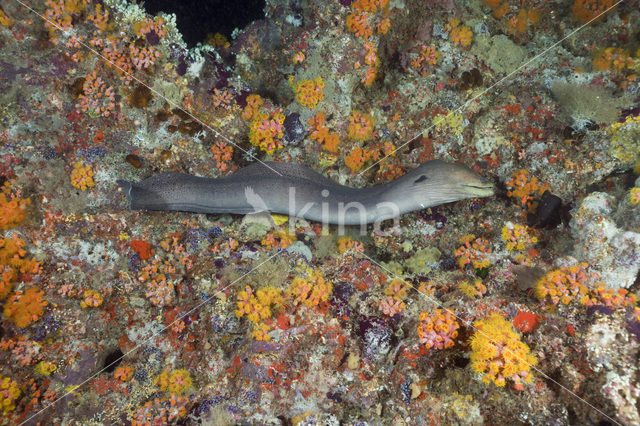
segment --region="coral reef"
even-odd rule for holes
[[[148,14],[143,3],[124,0],[7,0],[0,9],[0,424],[245,424],[284,425],[523,424],[640,424],[640,160],[639,45],[640,17],[637,1],[395,0],[266,1],[259,19],[225,36],[214,34],[188,47],[173,13]],[[407,197],[426,197],[443,186],[442,175],[411,174],[421,163],[435,159],[466,165],[495,185],[495,196],[439,205],[364,228],[335,226],[265,213],[245,216],[131,210],[118,180],[136,182],[166,171],[224,179],[260,160],[304,164],[334,182],[358,188],[383,184],[407,173],[416,180]]]

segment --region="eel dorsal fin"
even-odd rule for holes
[[[273,171],[275,170],[283,176],[299,180],[306,180],[318,184],[329,186],[341,185],[308,167],[299,164],[268,161],[263,163],[256,162],[236,172],[228,177],[233,179],[238,178],[245,180],[251,178],[263,178],[270,175],[279,176]]]

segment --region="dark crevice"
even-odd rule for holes
[[[112,373],[118,366],[121,362],[124,355],[120,349],[116,349],[111,352],[106,356],[103,367],[105,373]]]
[[[236,1],[220,0],[145,0],[144,5],[146,11],[154,15],[160,12],[175,13],[178,28],[188,46],[193,47],[199,42],[204,42],[209,34],[221,33],[229,38],[235,28],[243,28],[251,22],[264,18],[264,10],[265,4],[264,0],[240,0]]]

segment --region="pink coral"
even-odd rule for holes
[[[97,71],[93,71],[87,75],[83,85],[83,91],[79,98],[80,102],[78,106],[81,111],[87,112],[91,115],[108,117],[115,108],[115,94],[112,86],[107,87],[103,79],[97,75]]]
[[[401,312],[405,307],[405,303],[401,300],[393,298],[392,296],[388,296],[380,302],[378,306],[381,311],[388,316],[392,316],[396,314]]]
[[[138,70],[145,69],[153,65],[160,56],[160,52],[152,46],[138,46],[138,42],[134,42],[129,45],[129,52],[131,57],[131,61]]]
[[[459,325],[453,313],[449,310],[443,311],[437,308],[433,313],[423,312],[420,315],[420,323],[418,327],[418,334],[421,343],[425,344],[427,349],[442,349],[454,346],[454,339],[457,338]]]

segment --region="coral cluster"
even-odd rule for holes
[[[310,138],[322,144],[323,149],[331,153],[337,153],[338,151],[340,141],[337,133],[330,132],[329,128],[325,123],[326,117],[323,112],[319,112],[308,120],[312,128]]]
[[[4,308],[4,315],[19,327],[24,328],[39,320],[44,312],[44,308],[48,305],[47,301],[43,299],[44,292],[36,287],[30,287],[23,291],[17,291],[12,294],[5,303]]]
[[[445,310],[444,313],[441,309],[437,309],[433,312],[424,312],[420,313],[418,329],[418,336],[420,341],[428,349],[446,349],[454,346],[454,340],[458,335],[459,325],[451,310]]]
[[[388,316],[392,316],[401,312],[405,309],[406,305],[403,300],[407,294],[408,286],[404,280],[397,278],[389,283],[383,292],[386,296],[383,300],[379,302],[378,306],[381,311]]]
[[[83,191],[94,186],[94,182],[93,177],[94,174],[89,165],[85,165],[81,162],[76,162],[73,169],[71,173],[71,185]]]
[[[595,277],[587,272],[587,263],[583,263],[570,267],[561,268],[550,272],[535,283],[535,294],[539,299],[544,300],[548,298],[551,303],[555,304],[560,303],[567,304],[574,300],[577,300],[583,303],[588,300],[588,294],[589,290],[587,286],[590,279],[593,280]]]
[[[288,293],[296,303],[300,303],[309,307],[316,306],[320,303],[327,301],[333,289],[333,284],[325,279],[322,275],[320,271],[312,269],[306,269],[303,275],[299,275],[293,278]]]
[[[492,250],[488,247],[488,241],[481,238],[477,238],[472,234],[461,237],[459,242],[463,244],[454,253],[458,260],[458,264],[460,268],[464,268],[466,264],[471,264],[476,269],[482,269],[490,267],[490,260],[489,256]]]
[[[24,219],[26,215],[26,209],[30,202],[30,198],[23,199],[19,197],[20,196],[11,192],[9,182],[5,182],[0,193],[0,231],[11,228],[21,223]]]
[[[259,289],[254,293],[251,287],[246,286],[245,290],[239,292],[237,298],[237,308],[234,314],[239,317],[246,316],[252,323],[257,323],[261,320],[271,317],[272,313],[272,309],[276,309],[282,305],[283,299],[281,290],[274,287],[267,287]]]
[[[12,380],[8,377],[0,376],[0,405],[4,414],[15,409],[16,400],[20,397],[21,392],[16,382]]]
[[[347,129],[347,134],[349,138],[358,141],[366,141],[371,137],[374,124],[373,119],[370,115],[357,111],[352,111],[350,115],[349,122]]]
[[[537,237],[531,235],[526,226],[515,224],[508,222],[502,229],[501,235],[503,240],[505,241],[507,250],[512,251],[523,251],[529,246],[537,243]]]
[[[257,112],[253,116],[250,124],[249,137],[251,144],[268,153],[272,153],[283,146],[282,141],[284,127],[283,124],[285,118],[282,113],[276,112],[269,114],[261,112]]]
[[[315,108],[320,101],[324,99],[324,94],[323,90],[325,85],[321,77],[318,77],[313,80],[306,80],[296,83],[294,89],[296,94],[296,98],[299,103],[304,106],[311,109]],[[293,80],[291,80],[291,84],[293,85]]]
[[[456,18],[451,18],[447,25],[447,30],[449,30],[451,39],[455,45],[460,45],[466,47],[470,45],[473,38],[473,34],[470,28],[464,25],[461,25],[460,20]]]
[[[614,0],[574,0],[571,9],[572,16],[583,23],[590,23],[591,21],[603,19],[607,13],[613,12],[617,4]]]
[[[189,371],[182,369],[179,369],[171,371],[164,370],[153,382],[164,392],[169,392],[170,394],[183,395],[192,385],[192,379]]]
[[[500,387],[505,386],[507,379],[511,381],[515,389],[523,389],[524,383],[530,382],[533,377],[530,369],[537,364],[537,358],[530,352],[530,348],[522,342],[510,323],[499,314],[492,314],[489,318],[475,322],[474,326],[476,330],[471,338],[471,361],[473,370],[481,374],[483,382],[492,383]]]

